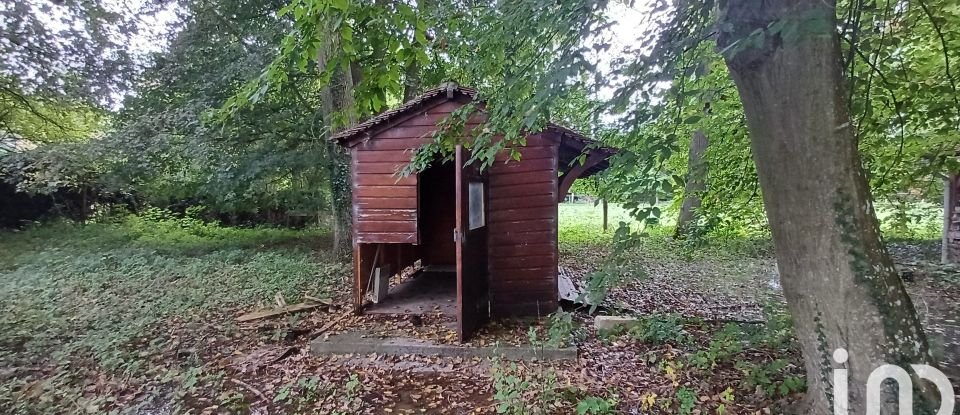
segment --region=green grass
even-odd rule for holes
[[[645,225],[633,219],[627,210],[616,204],[611,203],[608,207],[608,230],[604,233],[602,225],[602,207],[587,203],[560,203],[559,208],[559,224],[558,237],[561,251],[569,255],[579,255],[585,252],[583,248],[602,247],[605,251],[612,244],[614,232],[623,222],[634,232],[641,232],[642,236],[633,239],[633,254],[666,260],[673,260],[680,258],[704,257],[733,259],[746,256],[751,258],[769,255],[771,243],[768,237],[747,237],[739,234],[735,237],[717,237],[694,241],[680,241],[672,239],[676,213],[664,205],[660,223],[651,225]]]
[[[559,243],[562,251],[577,250],[585,246],[606,246],[611,244],[613,235],[620,223],[625,223],[634,231],[641,231],[646,235],[638,241],[641,251],[656,257],[669,257],[679,253],[687,257],[704,255],[725,258],[754,257],[772,255],[772,243],[768,232],[724,229],[721,233],[709,233],[705,239],[687,241],[673,241],[672,234],[677,212],[665,204],[662,208],[660,224],[644,226],[629,216],[629,211],[612,202],[608,207],[608,229],[605,233],[602,228],[602,207],[591,203],[560,203],[559,208]],[[907,206],[898,208],[888,203],[878,203],[876,209],[882,232],[887,241],[937,241],[941,236],[942,210],[939,205],[926,202],[913,202]]]
[[[602,206],[591,203],[562,203],[558,205],[559,221],[558,238],[562,247],[568,247],[586,244],[593,245],[602,245],[610,243],[614,232],[622,221],[634,228],[638,228],[640,224],[630,217],[629,212],[616,204],[608,204],[608,231],[603,231],[603,215]]]
[[[0,233],[0,361],[6,367],[24,365],[63,366],[81,362],[115,373],[136,374],[144,362],[138,356],[150,335],[172,318],[179,324],[202,323],[207,313],[246,308],[258,303],[270,303],[279,291],[290,304],[300,300],[303,295],[326,296],[348,274],[347,265],[314,251],[330,243],[324,230],[301,231],[264,228],[228,228],[164,214],[145,217],[130,216],[109,222],[84,225],[60,222],[35,227],[24,231]],[[3,394],[6,387],[0,389],[0,408],[10,397]]]

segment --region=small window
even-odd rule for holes
[[[472,230],[485,226],[484,199],[484,186],[482,182],[470,182],[468,187],[469,207],[469,229]]]

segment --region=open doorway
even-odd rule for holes
[[[456,247],[454,239],[454,231],[456,224],[456,174],[453,162],[437,163],[420,173],[418,182],[419,214],[418,221],[420,232],[420,248],[422,253],[421,257],[424,267],[430,270],[455,272],[456,258]]]
[[[386,297],[381,301],[368,307],[367,312],[377,314],[441,314],[447,316],[457,316],[456,244],[453,237],[456,224],[456,177],[455,164],[452,162],[438,163],[419,173],[417,182],[418,190],[418,218],[419,244],[416,248],[419,265],[415,271],[392,278]]]

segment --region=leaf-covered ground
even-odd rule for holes
[[[346,315],[349,293],[349,266],[323,253],[330,242],[321,231],[225,228],[161,215],[88,225],[50,224],[0,237],[0,414],[103,413],[171,414],[176,413],[573,413],[765,413],[797,398],[803,386],[798,354],[790,336],[788,322],[779,311],[775,267],[767,242],[738,240],[718,246],[687,247],[655,235],[630,253],[635,270],[611,295],[611,303],[640,312],[644,323],[629,331],[596,333],[590,316],[581,310],[535,323],[506,321],[488,325],[474,343],[531,343],[529,328],[534,326],[538,342],[570,331],[565,341],[580,348],[577,363],[517,363],[418,357],[359,356],[315,357],[307,353],[309,339],[325,327],[325,334],[359,330],[452,343],[448,317],[427,315],[420,318]],[[939,349],[949,356],[956,325],[957,274],[934,264],[935,253],[929,245],[905,243],[894,245],[898,261],[915,273],[910,290],[933,332],[943,329]],[[588,206],[562,206],[561,225],[563,265],[583,273],[596,268],[609,253],[609,233],[600,232],[596,210]],[[277,302],[296,303],[306,296],[333,298],[333,305],[281,318],[237,324],[235,317]],[[624,212],[613,209],[612,217],[625,220]]]

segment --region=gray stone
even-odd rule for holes
[[[623,327],[629,329],[639,324],[639,320],[635,318],[622,316],[596,316],[594,324],[597,330],[611,330],[619,327]]]
[[[362,333],[346,333],[317,339],[311,343],[311,351],[314,355],[373,354],[390,355],[394,356],[403,355],[412,355],[433,356],[451,358],[487,358],[500,357],[507,360],[542,360],[546,361],[577,360],[577,351],[576,347],[560,348],[524,346],[475,346],[440,344],[409,338],[391,338],[367,337]]]

